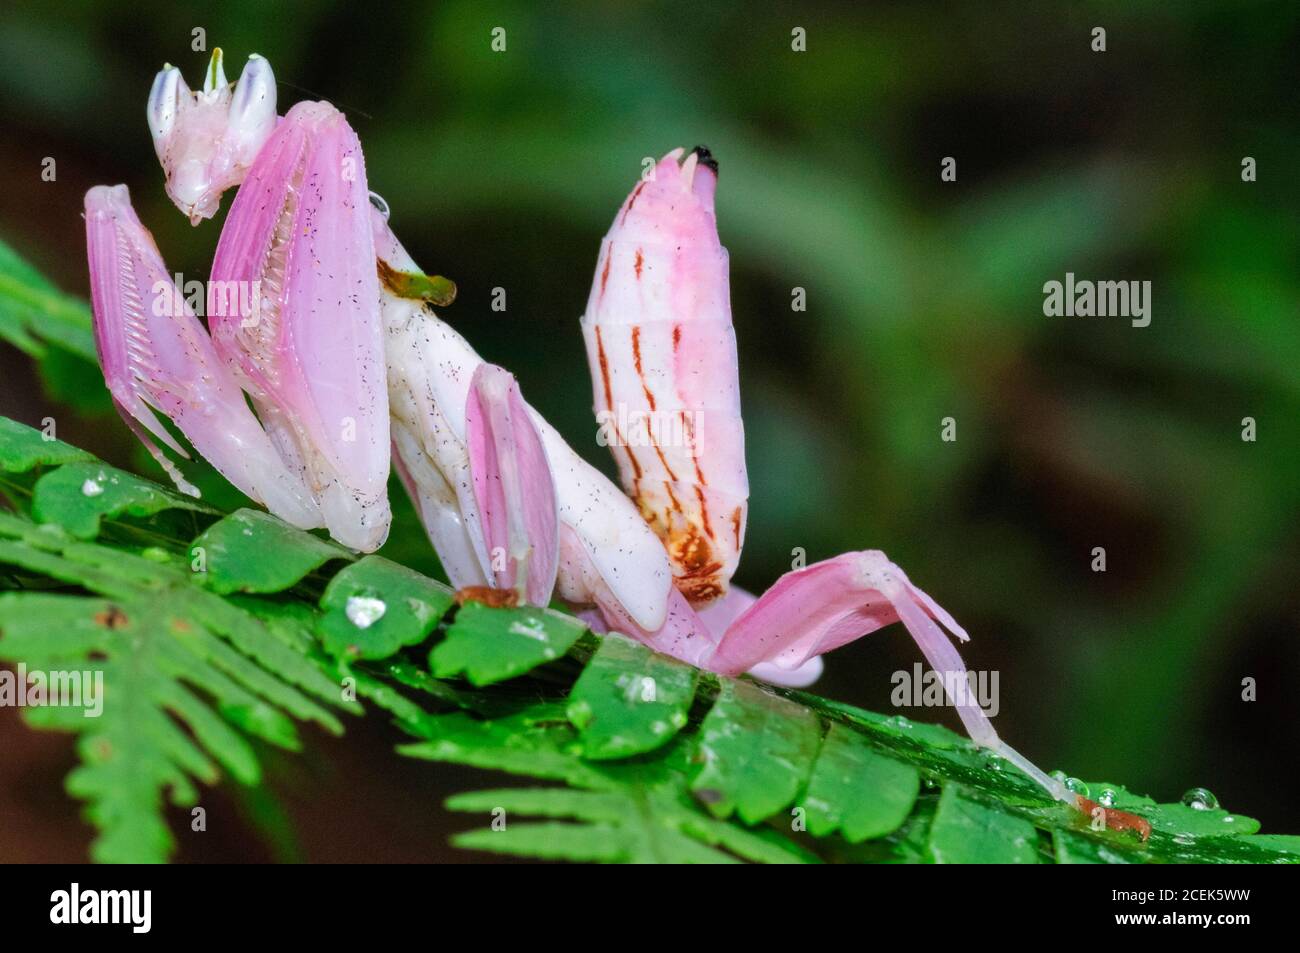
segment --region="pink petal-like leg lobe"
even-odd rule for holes
[[[126,186],[92,188],[85,197],[85,216],[96,344],[108,388],[123,418],[183,491],[198,495],[148,436],[185,455],[154,414],[155,409],[168,417],[203,457],[244,493],[293,525],[309,529],[320,525],[320,516],[303,483],[283,465],[269,438],[247,406],[244,395],[215,352],[208,335],[175,286],[154,241],[133,210]]]
[[[535,606],[547,606],[556,582],[559,543],[556,494],[543,443],[513,376],[499,366],[483,363],[473,373],[466,409],[466,434],[475,496],[498,588],[518,590],[521,600]]]
[[[258,154],[236,196],[217,247],[209,285],[208,313],[215,346],[247,387],[285,458],[299,465],[333,537],[352,548],[371,552],[385,540],[391,520],[386,492],[390,450],[388,403],[375,249],[363,156],[356,136],[341,113],[326,103],[303,102],[293,106]]]
[[[650,631],[637,624],[617,601],[596,597],[597,608],[582,616],[598,632],[616,631],[640,641],[655,651],[701,668],[714,669],[714,657],[721,633],[747,608],[756,601],[756,597],[733,585],[725,596],[697,611],[676,587],[669,591],[667,615],[663,626]],[[748,674],[767,682],[793,687],[806,687],[820,677],[824,666],[819,655],[799,663],[760,661],[748,670]]]
[[[595,409],[602,433],[619,466],[623,487],[663,542],[671,560],[676,585],[696,608],[724,595],[739,558],[746,526],[748,490],[739,396],[737,353],[730,306],[727,250],[719,243],[714,208],[717,168],[707,150],[698,149],[684,158],[681,149],[669,153],[635,186],[619,210],[601,246],[590,296],[582,324],[592,376]]]
[[[821,655],[816,655],[796,665],[787,660],[760,662],[748,670],[748,674],[763,681],[788,687],[804,688],[814,684],[825,670]],[[725,633],[735,620],[757,600],[756,596],[732,583],[726,595],[700,610],[698,614],[700,619],[713,633]]]
[[[723,674],[738,674],[768,661],[788,670],[803,665],[807,660],[900,620],[942,681],[946,693],[972,740],[1013,762],[1058,799],[1075,804],[1074,795],[1003,742],[971,692],[967,669],[948,635],[935,622],[936,616],[964,639],[965,633],[883,553],[875,550],[849,553],[785,574],[764,595],[737,616],[725,632],[705,667]]]

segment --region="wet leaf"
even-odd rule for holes
[[[284,590],[299,582],[303,577],[332,559],[351,559],[351,552],[335,543],[320,539],[261,511],[241,509],[215,523],[196,538],[190,548],[191,557],[197,558],[200,551],[205,568],[203,580],[215,592],[225,594],[237,592],[269,593]]]
[[[321,598],[322,613],[317,628],[327,652],[341,657],[375,659],[390,656],[402,647],[417,644],[427,638],[453,604],[453,595],[449,588],[382,557],[370,555],[346,567],[333,578]]]
[[[756,824],[791,804],[809,777],[820,741],[820,728],[816,716],[808,709],[770,693],[749,681],[725,679],[717,700],[700,728],[695,759],[700,765],[690,788],[715,816],[724,818],[736,813],[745,823]]]
[[[806,810],[807,831],[817,837],[839,831],[850,844],[889,834],[902,825],[911,812],[920,789],[920,775],[915,767],[877,753],[865,739],[842,725],[833,724],[825,737],[810,780],[799,804]]]
[[[572,688],[567,709],[568,718],[579,730],[585,757],[593,759],[621,758],[654,750],[669,741],[686,723],[695,691],[696,669],[653,652],[643,645],[617,635],[608,635],[602,641],[600,647]]]
[[[58,524],[78,539],[94,539],[99,533],[102,518],[123,516],[145,517],[167,510],[177,509],[209,514],[217,511],[198,501],[126,472],[101,463],[75,461],[43,476],[35,484],[32,512],[37,522]]]
[[[468,602],[459,609],[444,641],[434,648],[430,657],[430,667],[435,677],[444,678],[463,674],[472,685],[484,686],[515,677],[563,656],[586,630],[578,620],[551,610],[528,607],[514,608],[493,608],[477,602]]]

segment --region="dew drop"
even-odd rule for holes
[[[1074,793],[1079,794],[1085,797],[1090,797],[1089,785],[1077,778],[1071,777],[1067,777],[1064,783],[1068,790]]]
[[[381,600],[376,598],[360,596],[350,596],[347,601],[345,611],[347,618],[356,626],[360,628],[367,628],[383,617],[387,608],[386,604]]]
[[[1112,788],[1104,788],[1099,792],[1098,799],[1098,803],[1104,807],[1112,807],[1117,797],[1117,792]]]
[[[86,479],[83,483],[81,490],[82,494],[87,497],[95,497],[102,494],[104,491],[102,486],[94,480],[90,479]]]
[[[1213,810],[1219,807],[1217,799],[1207,788],[1194,788],[1187,791],[1182,797],[1182,803],[1195,810]]]

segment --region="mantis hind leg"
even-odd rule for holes
[[[790,671],[815,657],[895,622],[902,622],[941,681],[948,698],[973,741],[1015,765],[1058,800],[1077,805],[1075,795],[1001,740],[970,688],[969,674],[951,638],[966,640],[968,635],[942,607],[910,581],[904,572],[878,550],[849,553],[788,573],[730,623],[706,665],[723,674],[737,674],[763,663],[775,663]]]

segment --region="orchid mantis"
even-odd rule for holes
[[[598,628],[626,633],[663,653],[716,673],[808,685],[822,670],[820,655],[894,622],[902,622],[943,680],[972,739],[1014,762],[1055,796],[1072,803],[1075,797],[1000,740],[979,705],[950,687],[965,684],[966,670],[947,633],[967,639],[957,622],[879,550],[849,553],[788,573],[759,598],[729,584],[744,546],[748,497],[736,345],[730,310],[727,252],[719,241],[714,206],[718,167],[706,149],[671,151],[631,190],[602,244],[582,328],[592,369],[595,410],[620,469],[623,492],[588,464],[527,404],[510,373],[483,360],[431,307],[451,299],[450,282],[424,274],[401,245],[368,189],[360,144],[343,115],[327,103],[299,103],[277,118],[274,77],[266,60],[253,56],[236,84],[227,83],[218,50],[200,92],[191,92],[171,66],[159,73],[149,97],[149,122],[172,202],[196,224],[213,215],[226,188],[240,186],[217,247],[207,303],[211,339],[189,311],[158,316],[151,303],[178,300],[156,248],[131,209],[124,187],[92,189],[86,202],[96,333],[107,382],[128,425],[181,450],[151,411],[161,411],[233,484],[297,527],[326,527],[340,541],[367,552],[382,544],[390,519],[385,487],[390,457],[454,586],[488,587],[535,606],[560,597]],[[257,289],[246,306],[229,307],[231,285]],[[178,470],[150,443],[151,451],[179,481]]]
[[[667,619],[671,575],[665,550],[631,503],[525,403],[509,373],[484,362],[429,306],[450,300],[454,285],[421,272],[387,226],[386,216],[368,203],[362,151],[344,117],[326,103],[299,103],[277,120],[274,75],[265,59],[253,55],[237,83],[227,84],[220,50],[213,54],[202,91],[191,92],[176,69],[167,65],[155,79],[146,112],[171,199],[195,225],[214,214],[225,189],[240,186],[218,244],[208,295],[210,342],[194,318],[189,335],[224,360],[223,393],[249,393],[263,428],[258,466],[284,471],[308,510],[299,514],[236,474],[232,448],[210,441],[200,451],[245,492],[297,526],[326,526],[339,541],[367,551],[379,546],[390,515],[384,490],[391,436],[392,459],[455,586],[511,589],[519,601],[545,605],[554,591],[573,604],[600,606],[629,625],[659,630]],[[113,347],[140,333],[115,319],[123,300],[92,248],[92,285],[106,284],[94,310],[109,381],[122,377],[145,396],[172,383],[169,369],[120,368]],[[159,408],[198,446],[189,418],[224,420],[225,410],[188,394]],[[231,285],[256,289],[251,307],[229,307]],[[129,248],[153,244],[141,227],[126,237]],[[334,424],[352,425],[352,447],[330,429]],[[156,454],[176,480],[180,473],[160,454]],[[257,424],[241,405],[243,425]]]

